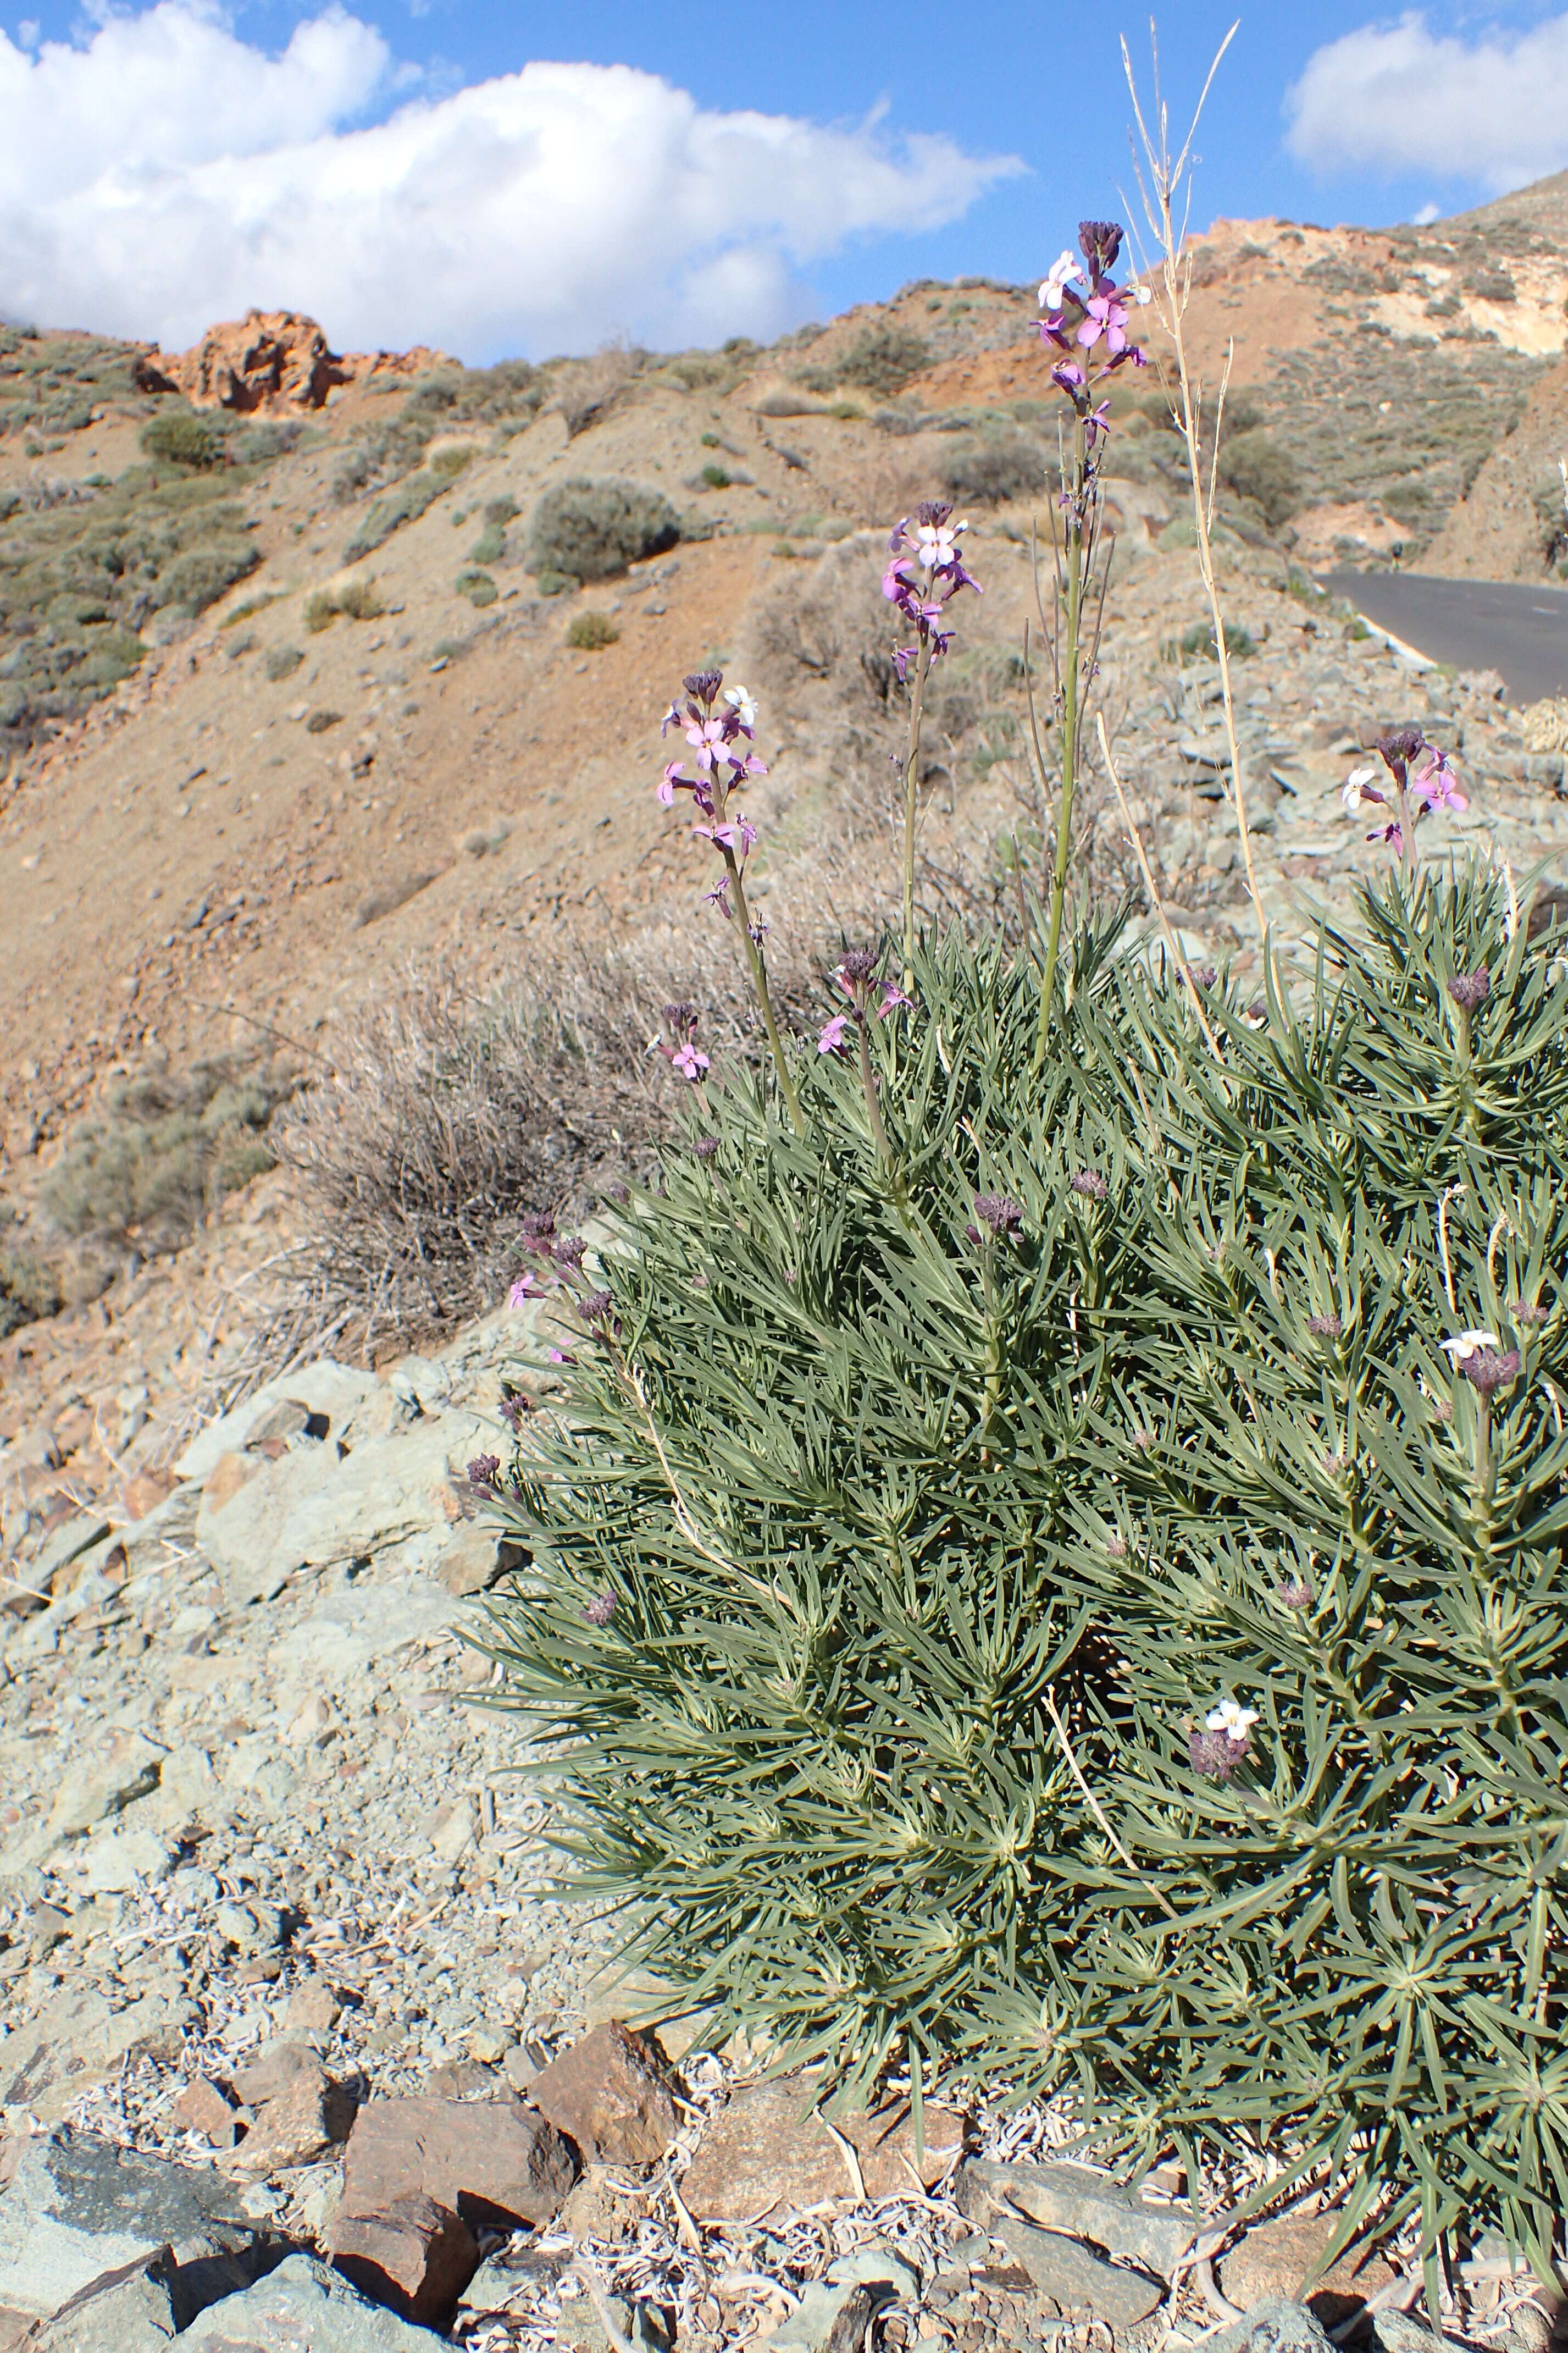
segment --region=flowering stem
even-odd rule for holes
[[[725,865],[730,887],[734,895],[735,912],[732,919],[746,955],[751,974],[774,1061],[775,1071],[797,1136],[805,1137],[806,1123],[773,1011],[762,950],[752,933],[739,862],[728,842],[720,846]]]
[[[915,842],[919,756],[922,722],[923,692],[931,661],[931,639],[928,628],[922,623],[920,631],[910,706],[904,776],[903,901],[903,955],[902,986],[906,992],[913,988]]]
[[[1075,417],[1070,504],[1068,512],[1065,657],[1061,677],[1063,710],[1060,732],[1062,775],[1038,1032],[1034,1060],[1037,1074],[1043,1065],[1052,1007],[1069,858],[1079,731],[1079,643],[1082,595],[1083,520],[1082,502],[1087,450],[1083,415]]]
[[[875,1078],[871,1066],[867,1032],[867,1021],[864,1011],[856,1027],[860,1077],[873,1137],[885,1170],[890,1176],[893,1169],[892,1153],[880,1110]]]

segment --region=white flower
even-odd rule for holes
[[[757,702],[745,686],[738,684],[724,689],[722,699],[738,715],[742,727],[749,731],[754,728],[758,712]]]
[[[1351,772],[1342,789],[1342,797],[1347,811],[1353,812],[1369,797],[1363,789],[1373,781],[1377,773],[1375,767],[1368,765],[1356,768]]]
[[[1122,301],[1131,301],[1140,306],[1147,306],[1152,300],[1151,290],[1138,283],[1130,282],[1121,290]]]
[[[1067,282],[1073,279],[1083,280],[1084,274],[1081,263],[1069,248],[1065,248],[1039,288],[1039,304],[1042,309],[1056,311],[1061,309]]]
[[[1251,1725],[1259,1720],[1259,1711],[1242,1707],[1234,1698],[1226,1697],[1205,1717],[1205,1728],[1213,1732],[1224,1731],[1233,1742],[1245,1742]]]
[[[1500,1335],[1489,1331],[1476,1329],[1467,1331],[1444,1340],[1440,1345],[1456,1366],[1463,1364],[1483,1348],[1500,1348]]]

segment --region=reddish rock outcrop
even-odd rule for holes
[[[198,345],[182,354],[165,354],[155,348],[138,355],[135,380],[143,392],[182,394],[195,407],[217,406],[238,412],[279,415],[321,408],[334,388],[389,375],[411,378],[433,367],[454,364],[442,354],[421,345],[403,353],[341,354],[331,352],[321,325],[303,314],[249,311],[240,322],[221,322],[209,329]]]

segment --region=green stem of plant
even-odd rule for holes
[[[866,1017],[863,1013],[856,1024],[856,1029],[860,1076],[873,1137],[886,1173],[891,1177],[893,1167],[892,1154],[882,1116],[868,1043]]]
[[[763,954],[752,934],[740,867],[731,848],[721,844],[729,882],[735,899],[733,921],[745,953],[774,1062],[775,1072],[797,1135],[804,1137],[807,1130],[805,1114],[788,1063],[772,1004]]]
[[[929,630],[921,628],[910,704],[904,776],[903,902],[903,959],[902,986],[906,992],[912,991],[915,932],[914,902],[914,878],[918,774],[924,690],[930,666],[931,644]]]
[[[1081,503],[1087,452],[1084,422],[1080,415],[1075,421],[1071,491],[1072,501],[1067,518],[1065,646],[1061,677],[1063,702],[1060,735],[1062,774],[1038,1028],[1034,1061],[1036,1076],[1043,1069],[1052,1010],[1070,849],[1079,729],[1079,655],[1083,547]]]

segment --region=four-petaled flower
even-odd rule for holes
[[[1483,1349],[1495,1349],[1500,1346],[1500,1335],[1492,1332],[1479,1329],[1470,1329],[1446,1339],[1440,1345],[1454,1365],[1462,1367],[1468,1359]]]
[[[1205,1728],[1212,1732],[1223,1732],[1234,1742],[1247,1741],[1252,1725],[1260,1720],[1260,1711],[1244,1707],[1232,1697],[1226,1696],[1205,1717]]]
[[[1039,305],[1042,310],[1058,313],[1062,309],[1066,291],[1072,280],[1083,281],[1085,275],[1083,267],[1077,255],[1069,248],[1064,248],[1039,288]]]
[[[840,1050],[844,1043],[846,1032],[853,1017],[846,1012],[831,1017],[819,1034],[817,1048],[819,1054],[825,1055]]]
[[[689,1081],[695,1082],[703,1077],[710,1066],[710,1058],[698,1050],[692,1042],[689,1040],[671,1051],[669,1057],[672,1066]]]

